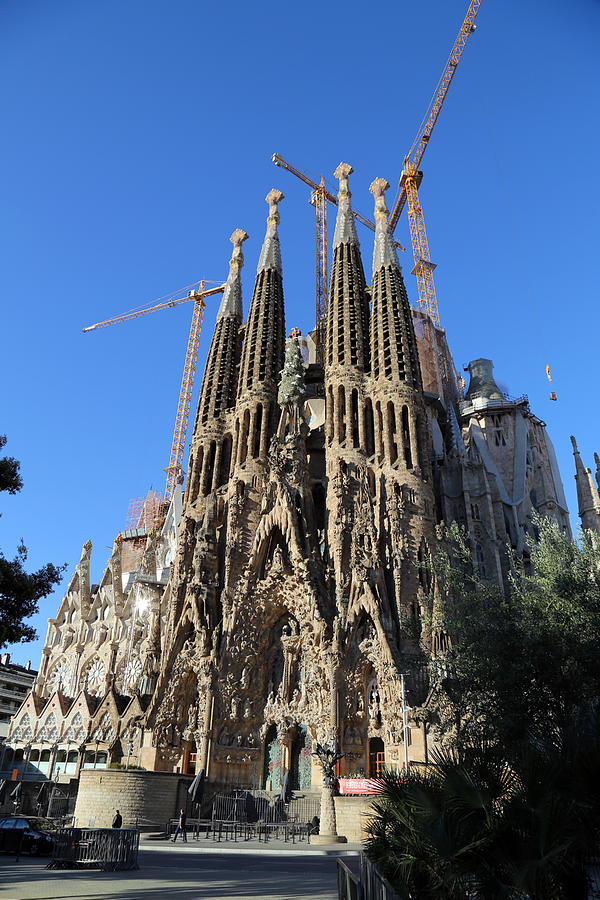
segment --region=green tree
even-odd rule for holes
[[[24,621],[38,611],[38,601],[50,594],[54,586],[60,582],[65,566],[56,566],[49,563],[32,573],[27,573],[23,567],[27,557],[26,547],[21,540],[14,558],[8,560],[0,550],[0,648],[10,643],[26,642],[33,640],[36,636],[35,630]],[[0,462],[0,490],[14,495],[21,490],[23,484],[20,474],[18,461],[11,457],[1,457]],[[0,450],[6,445],[6,437],[0,434]]]
[[[434,627],[443,630],[450,637],[450,647],[441,663],[440,694],[447,701],[442,726],[459,743],[476,735],[509,744],[526,739],[528,732],[567,729],[573,717],[600,698],[600,542],[597,535],[585,531],[577,543],[550,521],[539,517],[533,522],[539,539],[529,541],[530,562],[513,559],[507,593],[481,579],[474,569],[467,534],[454,524],[447,531],[448,552],[436,554],[433,564],[437,589],[441,597]]]

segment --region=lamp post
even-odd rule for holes
[[[408,736],[407,713],[410,708],[406,706],[405,685],[404,673],[401,676],[401,693],[402,711],[403,733],[404,759],[404,771],[405,775],[408,775],[409,768],[408,749]]]

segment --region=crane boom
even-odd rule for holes
[[[435,92],[405,161],[405,169],[417,173],[421,162],[463,52],[468,38],[475,30],[475,20],[481,4],[481,0],[471,0],[470,4]],[[407,193],[405,185],[401,180],[399,187],[399,192],[389,219],[392,233],[396,226],[407,199]]]
[[[173,298],[173,296],[154,305],[100,322],[81,329],[84,333],[132,319],[194,300],[194,306],[181,384],[169,463],[165,470],[167,477],[165,501],[170,502],[173,496],[178,477],[181,471],[186,439],[187,427],[202,325],[205,307],[204,298],[224,291],[225,283],[205,290],[204,280],[195,283],[199,289],[190,289],[185,297]]]
[[[193,290],[189,290],[186,296],[177,298],[170,297],[168,300],[163,300],[155,305],[137,310],[99,322],[83,328],[81,332],[86,333],[111,325],[119,323],[140,317],[158,311],[185,303],[197,300],[199,295],[199,291]],[[202,296],[204,297],[223,292],[225,285],[223,284],[213,288],[202,290]],[[197,286],[203,282],[197,282]]]

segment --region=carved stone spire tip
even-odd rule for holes
[[[241,246],[245,240],[249,238],[249,235],[242,229],[238,228],[235,229],[230,238],[230,242],[231,241],[235,247]]]
[[[277,189],[274,188],[269,192],[265,198],[270,207],[273,206],[277,207],[277,206],[284,198],[283,193]]]
[[[571,434],[570,438],[573,448],[574,453],[578,453],[578,449],[575,437]]]
[[[347,163],[341,162],[336,169],[334,173],[334,177],[339,180],[345,179],[349,178],[347,177],[354,172],[353,167]]]
[[[372,194],[377,198],[378,197],[384,196],[385,192],[390,188],[389,182],[384,178],[378,176],[371,184],[369,189]]]

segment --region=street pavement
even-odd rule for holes
[[[215,849],[190,842],[186,845],[162,844],[150,847],[145,841],[139,851],[139,871],[107,873],[96,870],[46,870],[47,860],[22,857],[16,862],[14,856],[0,854],[0,900],[141,900],[147,898],[160,898],[164,900],[220,900],[225,897],[240,900],[337,900],[336,858],[341,855],[347,864],[356,869],[357,851],[352,847],[320,847],[314,850],[284,847],[272,848],[231,847]]]

